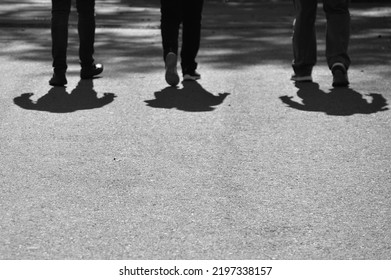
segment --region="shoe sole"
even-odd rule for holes
[[[90,75],[80,74],[81,79],[91,79],[96,76],[102,73],[103,71],[103,69],[101,69],[96,73],[95,73],[92,75]]]
[[[96,72],[91,75],[92,74],[88,75],[83,73],[83,70],[81,70],[80,75],[81,79],[91,79],[96,76],[102,73],[104,69],[103,66],[104,65],[98,64],[101,65],[101,68],[99,68],[95,69]]]
[[[53,83],[49,82],[49,85],[54,86],[61,86],[62,87],[66,85],[68,83]]]
[[[176,86],[179,82],[179,76],[177,70],[177,55],[173,53],[169,53],[166,57],[166,61],[165,62],[166,66],[165,79],[168,84],[172,86]]]
[[[195,81],[200,79],[202,77],[198,76],[193,76],[186,74],[183,76],[183,80],[186,81]]]
[[[65,79],[66,80],[57,81],[53,81],[53,79],[49,80],[49,85],[54,86],[65,86],[67,84],[67,80]]]
[[[313,80],[311,76],[294,77],[292,75],[291,79],[292,81],[297,82],[312,82]]]

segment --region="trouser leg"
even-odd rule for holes
[[[71,5],[71,0],[52,0],[52,10],[51,27],[52,49],[53,66],[55,71],[65,71],[67,68],[66,58],[67,54],[68,38],[68,24],[69,16]]]
[[[200,45],[201,31],[201,25],[203,4],[204,0],[187,0],[187,2],[183,8],[183,31],[182,40],[181,59],[182,71],[191,71],[197,69],[197,64],[195,60],[199,50]]]
[[[87,66],[87,67],[92,65],[94,61],[93,57],[94,51],[95,29],[95,0],[77,0],[76,4],[78,15],[78,21],[79,47],[79,54],[80,62],[82,67]]]
[[[296,13],[293,30],[292,44],[293,46],[293,53],[294,59],[292,65],[296,74],[306,74],[311,73],[313,67],[316,63],[317,59],[317,50],[316,39],[315,24],[317,9],[317,0],[294,0],[294,4]]]
[[[163,56],[165,60],[165,58],[169,52],[174,52],[172,53],[178,54],[178,42],[179,30],[181,22],[182,16],[182,0],[161,0],[161,32],[163,48]]]
[[[332,65],[337,62],[340,62],[344,64],[347,69],[350,65],[350,59],[348,55],[348,48],[350,36],[350,21],[349,4],[349,0],[323,0],[324,6],[324,10],[326,14],[327,23],[326,36],[326,57],[329,68],[331,69]]]

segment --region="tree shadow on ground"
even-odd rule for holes
[[[226,69],[237,69],[260,64],[281,64],[289,66],[292,59],[291,37],[294,12],[292,3],[274,3],[253,0],[245,1],[230,1],[226,3],[219,1],[206,1],[203,15],[202,36],[201,47],[199,57],[200,62],[215,68]],[[160,70],[162,66],[160,33],[158,29],[160,24],[159,2],[140,0],[121,0],[122,4],[115,4],[105,3],[104,8],[97,19],[97,25],[103,27],[111,27],[97,29],[96,42],[96,59],[104,58],[103,62],[115,60],[120,73],[151,72]],[[386,65],[391,63],[390,39],[391,33],[390,25],[391,21],[388,12],[383,15],[381,9],[369,4],[356,5],[352,5],[352,37],[350,47],[350,53],[355,67],[364,67],[372,65]],[[25,61],[45,61],[50,68],[51,59],[50,50],[51,46],[49,28],[41,28],[40,33],[30,31],[28,26],[17,28],[0,28],[0,44],[4,43],[4,48],[0,52],[0,56],[9,56],[11,50],[14,59]],[[325,65],[324,56],[325,34],[325,14],[320,10],[317,20],[318,41],[319,49],[318,57],[321,65]],[[76,21],[70,21],[72,31],[70,37],[69,58],[77,56],[78,37],[75,31]],[[11,18],[22,11],[10,11],[7,18]],[[384,11],[389,11],[390,5],[383,4]],[[384,73],[388,77],[390,73]]]
[[[49,92],[34,102],[31,98],[34,94],[32,93],[24,93],[14,99],[14,103],[23,109],[30,110],[45,111],[55,113],[68,113],[83,110],[93,109],[102,107],[112,102],[116,96],[114,93],[104,93],[102,97],[98,97],[97,93],[93,88],[93,79],[89,80],[80,80],[77,86],[70,94],[67,92],[65,87],[52,87]]]
[[[221,93],[216,96],[203,88],[198,82],[194,81],[183,81],[183,88],[171,87],[167,87],[160,91],[154,93],[156,99],[150,100],[146,100],[147,106],[155,108],[171,109],[175,108],[179,110],[191,112],[203,112],[212,111],[216,108],[214,107],[222,104],[225,99],[230,93]]]
[[[301,100],[301,103],[294,101],[292,96],[281,96],[280,98],[282,102],[292,108],[303,111],[323,112],[328,115],[337,116],[350,116],[356,114],[371,114],[388,110],[387,105],[388,107],[387,100],[380,94],[376,93],[372,93],[364,95],[350,88],[334,88],[328,93],[325,92],[319,89],[319,84],[315,83],[297,83],[294,85],[298,88],[297,95]]]

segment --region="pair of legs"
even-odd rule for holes
[[[69,16],[71,9],[71,0],[52,0],[52,14],[51,25],[52,51],[54,75],[49,83],[55,85],[66,84],[65,74],[67,67],[68,28]],[[76,0],[76,5],[78,16],[79,51],[79,57],[82,70],[81,71],[81,78],[89,78],[102,72],[102,65],[95,65],[93,57],[94,51],[95,29],[95,0]]]
[[[323,8],[325,12],[327,21],[326,36],[326,56],[328,67],[333,71],[334,80],[339,78],[334,75],[334,67],[338,66],[338,71],[342,71],[346,78],[345,82],[341,81],[342,85],[348,83],[347,78],[347,71],[350,65],[350,59],[347,53],[350,36],[350,25],[349,0],[323,0]],[[312,67],[316,64],[317,58],[316,36],[315,25],[317,9],[317,0],[293,0],[296,11],[296,17],[294,23],[293,42],[293,52],[294,58],[292,66],[297,77],[310,77],[312,72]]]
[[[197,67],[196,57],[200,46],[201,28],[201,24],[203,4],[204,0],[161,0],[161,31],[163,47],[163,56],[166,63],[166,67],[176,64],[176,56],[178,56],[178,41],[180,25],[182,24],[182,45],[180,54],[182,71],[183,75],[188,75],[191,77],[200,78],[195,71]]]

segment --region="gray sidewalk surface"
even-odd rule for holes
[[[319,61],[314,70],[314,83],[296,85],[291,82],[291,31],[293,12],[290,3],[261,1],[206,1],[201,48],[198,58],[201,81],[181,83],[178,88],[167,87],[164,78],[159,21],[159,1],[97,1],[96,59],[106,66],[101,78],[80,81],[74,12],[70,28],[68,85],[64,88],[48,86],[51,74],[50,1],[3,0],[0,5],[0,169],[0,259],[391,259],[391,131],[390,127],[391,77],[391,4],[352,4],[352,20],[350,88],[333,90],[324,57],[324,16],[320,6],[318,22]]]

